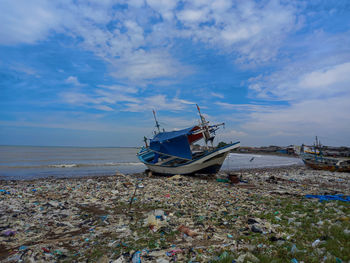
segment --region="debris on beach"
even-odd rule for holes
[[[348,174],[324,171],[315,171],[302,167],[286,167],[271,169],[257,169],[236,172],[232,175],[222,172],[216,177],[201,177],[175,176],[171,177],[155,176],[149,177],[143,174],[85,178],[33,180],[29,181],[0,181],[0,262],[55,262],[59,261],[120,262],[292,262],[350,262],[350,204],[339,199],[349,197],[350,182]],[[327,202],[319,202],[319,196],[334,200]],[[318,198],[308,198],[307,194]]]

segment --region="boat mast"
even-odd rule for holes
[[[154,109],[153,111],[152,109],[154,117],[157,129],[158,129],[158,133],[160,133],[160,126],[156,118],[156,114]]]
[[[213,139],[210,135],[208,124],[209,122],[206,121],[204,116],[201,113],[199,106],[196,103],[197,109],[198,111],[200,116],[201,122],[202,133],[205,141],[206,147],[208,150],[208,141],[210,140],[213,148]]]
[[[322,146],[320,141],[316,135],[315,141],[316,141],[314,145],[314,147],[315,159],[319,158],[323,158],[322,156],[322,152],[321,150]],[[318,150],[318,154],[317,152]]]

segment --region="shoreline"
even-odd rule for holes
[[[337,258],[346,261],[350,259],[346,249],[350,243],[350,203],[338,201],[320,202],[316,199],[306,199],[305,195],[343,194],[350,195],[350,174],[311,170],[303,166],[294,166],[248,169],[233,172],[242,180],[237,184],[229,184],[216,179],[224,178],[226,173],[220,172],[217,177],[185,176],[145,176],[143,172],[131,175],[118,174],[111,176],[100,176],[72,178],[59,178],[0,181],[0,199],[3,212],[0,216],[0,261],[9,262],[23,261],[68,262],[81,262],[87,260],[94,262],[129,262],[137,253],[142,256],[142,262],[168,262],[172,260],[206,262],[231,262],[233,258],[238,262],[264,262],[275,259],[279,262],[290,261],[294,258],[303,262],[320,261],[326,257],[331,263]],[[343,245],[331,246],[340,240]]]
[[[91,175],[75,175],[68,177],[62,176],[53,176],[51,175],[46,177],[44,176],[39,177],[30,179],[23,178],[17,179],[6,179],[7,176],[0,176],[0,184],[1,182],[12,181],[31,181],[42,180],[53,179],[58,180],[56,179],[67,180],[73,179],[94,178],[112,177],[116,175],[114,174],[118,174],[121,172],[117,171],[114,173],[102,175],[101,174]],[[221,170],[217,173],[234,173],[254,171],[267,170],[272,170],[270,171],[276,170],[293,168],[298,167],[303,167],[306,165],[302,164],[293,164],[291,165],[284,165],[268,166],[256,168],[242,168],[227,170]],[[130,176],[136,176],[145,173],[146,169],[142,172],[132,173],[125,173],[125,175]],[[169,177],[169,175],[164,175],[164,177]],[[192,176],[188,176],[189,177],[194,177]],[[185,177],[187,177],[187,176],[186,174]]]
[[[25,182],[33,182],[43,180],[43,179],[48,180],[72,180],[87,179],[91,179],[108,178],[117,176],[121,174],[118,170],[115,174],[97,175],[86,175],[66,177],[58,177],[52,176],[36,178],[28,179],[6,179],[0,178],[0,186],[2,182],[14,181],[14,182],[18,181]],[[262,167],[258,168],[246,168],[234,170],[227,170],[219,171],[218,174],[240,173],[253,172],[261,172],[268,171],[272,172],[276,171],[285,170],[306,166],[302,164],[292,164],[294,165],[271,166]],[[136,177],[145,176],[146,169],[144,172],[134,173],[125,173],[124,176]],[[202,176],[207,179],[207,175],[199,174],[197,175],[184,175],[184,177],[193,178],[199,178]],[[172,176],[170,175],[152,175],[155,177],[163,178],[165,179]]]
[[[88,176],[83,175],[79,176],[80,175],[68,177],[58,177],[52,176],[44,177],[29,179],[6,179],[0,178],[0,186],[1,183],[21,181],[22,182],[33,182],[43,180],[43,179],[48,180],[70,180],[91,179],[108,178],[118,176],[121,174],[118,170],[115,174],[97,175],[86,175]],[[268,171],[273,172],[282,170],[286,170],[305,166],[302,164],[298,165],[297,163],[292,165],[276,166],[269,166],[257,168],[246,168],[234,170],[226,170],[220,171],[216,174],[246,173],[253,172],[263,172]],[[133,177],[144,177],[147,170],[137,173],[126,173],[122,175]],[[195,175],[184,175],[184,177],[193,178],[201,178],[199,177],[207,178],[209,175],[200,174]],[[165,179],[170,177],[173,175],[151,175],[154,177],[163,178]]]

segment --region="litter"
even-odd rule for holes
[[[314,248],[318,246],[319,245],[321,241],[318,239],[316,240],[312,243],[312,247]]]
[[[239,183],[233,187],[229,187],[230,179],[221,185],[214,177],[187,176],[165,177],[156,175],[150,178],[145,175],[100,177],[72,179],[52,179],[25,181],[0,181],[0,199],[2,215],[0,219],[0,262],[20,261],[26,262],[37,261],[54,262],[67,261],[84,262],[88,259],[98,262],[108,262],[121,263],[140,260],[144,263],[149,262],[208,262],[219,257],[225,250],[230,255],[227,259],[231,262],[234,254],[236,262],[246,261],[255,262],[249,252],[262,254],[268,249],[275,253],[283,247],[292,258],[309,249],[314,241],[298,240],[298,245],[294,244],[310,215],[317,219],[311,223],[315,229],[330,225],[345,225],[350,219],[344,204],[309,202],[302,204],[300,210],[301,198],[308,194],[317,194],[332,193],[330,189],[345,195],[350,186],[347,179],[339,184],[335,173],[330,173],[316,179],[316,172],[300,168],[288,168],[288,178],[284,169],[278,170],[241,171],[236,173],[238,178],[244,178],[249,184]],[[324,238],[320,236],[319,243],[315,244],[315,252],[323,249]],[[350,235],[350,228],[346,227],[339,232],[344,235]],[[222,172],[218,179],[228,179],[230,174]],[[315,254],[315,258],[321,262],[325,255]],[[277,184],[266,180],[271,176],[275,177]],[[261,242],[261,235],[265,235],[266,244]],[[293,209],[286,211],[285,204]],[[326,256],[330,259],[336,260],[334,256]],[[292,183],[289,179],[299,179]],[[300,171],[305,172],[301,179]],[[325,216],[334,213],[332,218]],[[103,246],[103,255],[99,249]],[[331,233],[329,239],[335,238]],[[246,185],[254,185],[255,189]],[[130,208],[130,200],[134,201]],[[146,247],[149,252],[141,249]],[[257,243],[246,242],[251,240]],[[137,187],[142,183],[143,187]]]
[[[339,201],[350,202],[350,196],[346,196],[339,194],[341,195],[305,195],[306,198],[318,198],[320,202],[327,201]]]
[[[141,263],[141,252],[139,251],[137,251],[133,254],[132,259],[132,263]]]
[[[216,181],[219,182],[228,183],[231,182],[227,179],[221,178],[217,178]]]
[[[183,225],[182,225],[178,228],[178,232],[179,231],[187,235],[188,236],[193,237],[198,235],[199,234],[191,230],[187,227]]]
[[[186,178],[184,176],[178,175],[173,175],[175,176],[168,177],[167,180],[183,180]]]
[[[16,231],[10,229],[8,230],[3,231],[1,235],[4,236],[8,237],[11,236],[15,236],[16,232]]]
[[[263,233],[263,231],[259,228],[254,225],[252,225],[251,230],[252,232],[259,233]]]

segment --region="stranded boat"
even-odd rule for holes
[[[305,164],[306,165],[314,169],[319,170],[324,170],[342,172],[350,172],[350,160],[348,159],[342,159],[327,157],[304,156],[302,159]]]
[[[152,172],[162,174],[182,174],[182,175],[199,173],[204,174],[212,174],[218,172],[230,150],[239,147],[240,142],[232,143],[223,147],[218,148],[208,147],[208,141],[213,147],[213,141],[215,137],[215,133],[224,123],[209,126],[209,122],[205,120],[204,116],[201,114],[200,109],[197,104],[197,108],[201,119],[200,124],[181,130],[168,132],[164,131],[160,131],[160,127],[154,111],[153,112],[157,129],[154,136],[148,145],[146,136],[145,141],[146,146],[142,148],[138,154],[139,160],[147,166]],[[197,151],[193,151],[193,144],[203,138],[206,145],[205,150]]]
[[[324,170],[342,172],[350,172],[350,158],[341,158],[327,157],[323,155],[320,141],[316,138],[316,143],[312,146],[308,146],[302,145],[301,148],[300,156],[306,166],[310,167],[317,170]]]

